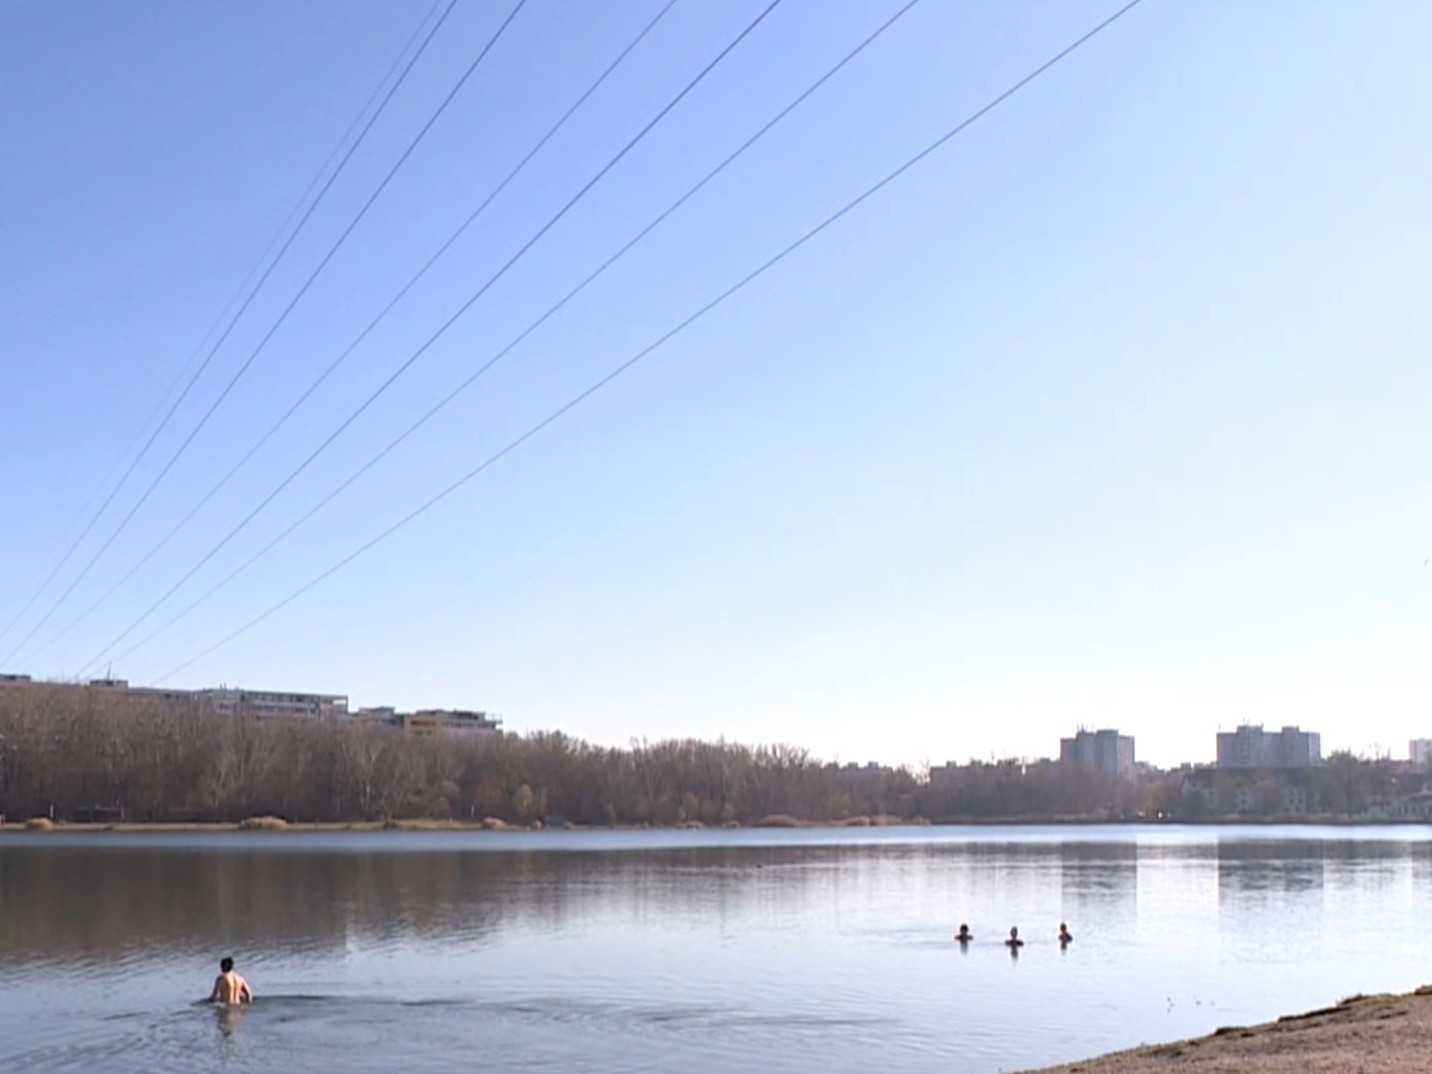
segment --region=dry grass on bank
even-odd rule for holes
[[[753,826],[759,828],[794,828],[810,826],[808,822],[799,819],[785,814],[772,814],[761,818],[755,822]]]
[[[288,821],[282,818],[273,816],[257,816],[246,818],[239,823],[238,827],[239,831],[263,831],[267,832],[286,831],[290,826]]]
[[[1432,1069],[1432,986],[1425,986],[1410,994],[1350,998],[1332,1007],[1284,1017],[1275,1022],[1249,1027],[1225,1027],[1206,1037],[1135,1049],[1051,1068],[1041,1074],[1350,1074],[1423,1074]]]

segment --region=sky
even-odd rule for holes
[[[904,0],[783,0],[310,465],[117,646],[110,644],[197,564],[765,8],[769,0],[677,0],[595,93],[293,416],[153,558],[114,588],[251,448],[667,2],[528,0],[297,304],[264,342],[306,280],[513,7],[495,0],[459,0],[167,423],[159,419],[315,189],[441,10],[415,2],[11,2],[0,7],[0,608],[0,672],[346,693],[354,704],[487,709],[516,731],[556,728],[604,744],[680,736],[797,743],[828,759],[901,763],[1052,754],[1076,727],[1118,727],[1155,764],[1212,760],[1215,731],[1248,722],[1318,729],[1329,749],[1405,751],[1407,738],[1431,734],[1432,328],[1425,261],[1432,244],[1432,72],[1421,54],[1432,24],[1426,4],[1149,0],[462,488],[238,637],[216,644],[320,575],[634,355],[1116,10],[1107,0],[922,0],[749,150],[399,447],[192,613],[134,647],[300,518],[898,10]],[[256,348],[252,363],[196,434],[199,421]]]

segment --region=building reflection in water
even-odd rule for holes
[[[1122,934],[1136,927],[1139,915],[1139,880],[1140,848],[1136,842],[1106,843],[1070,843],[1059,846],[1060,904],[1058,918],[1046,925],[1052,937],[1060,921],[1067,921],[1074,935],[1096,933],[1104,937]]]
[[[1328,846],[1323,840],[1302,839],[1283,841],[1234,837],[1220,839],[1217,844],[1219,907],[1243,908],[1256,902],[1322,890]]]

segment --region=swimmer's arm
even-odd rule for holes
[[[254,1003],[254,994],[247,980],[241,978],[240,993],[239,999],[241,1003]]]
[[[212,990],[205,1002],[217,1002],[221,997],[221,990],[223,982],[222,975],[216,979]]]

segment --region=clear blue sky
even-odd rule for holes
[[[519,730],[555,727],[605,743],[682,734],[799,742],[830,758],[900,762],[1050,752],[1076,724],[1120,727],[1156,762],[1211,759],[1215,730],[1246,720],[1320,728],[1326,748],[1388,746],[1432,731],[1432,307],[1426,300],[1432,188],[1432,12],[1423,3],[1147,1],[1127,18],[588,403],[339,575],[172,681],[347,692],[356,703],[490,708]],[[0,273],[0,626],[9,621],[62,553],[155,406],[421,19],[429,3],[11,3],[0,6]],[[76,629],[49,644],[192,506],[655,13],[660,1],[533,0],[144,509],[7,670],[72,674],[175,581],[757,12],[765,0],[682,0],[463,241],[170,547]],[[1100,20],[1116,3],[924,0],[870,50],[418,435],[204,609],[112,668],[137,683],[157,679],[378,532]],[[156,623],[265,543],[553,301],[896,8],[895,0],[788,0],[366,415],[165,608]],[[212,366],[66,569],[0,645],[3,656],[51,605],[194,424],[509,7],[462,0]]]

